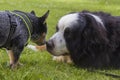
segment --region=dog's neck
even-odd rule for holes
[[[39,19],[39,17],[37,17],[34,15],[27,13],[27,15],[29,18],[32,24],[33,29],[32,27],[33,31],[31,34],[31,38],[33,42],[35,40],[38,39],[38,36],[39,38],[43,28],[41,25],[42,24]]]

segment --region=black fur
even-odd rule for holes
[[[79,17],[83,17],[78,19],[82,20],[84,22],[79,22],[79,24],[83,24],[78,27],[74,26],[74,28],[72,29],[70,28],[65,30],[64,35],[64,39],[65,37],[67,47],[70,53],[72,59],[75,64],[79,66],[86,67],[96,67],[94,68],[103,67],[120,67],[120,17],[118,16],[112,16],[109,14],[102,12],[93,12],[83,11],[79,13]],[[99,16],[101,18],[104,25],[104,26],[100,24],[90,15],[87,13],[90,13]]]
[[[26,44],[29,37],[28,29],[27,28],[24,21],[18,16],[8,12],[9,11],[4,11],[6,12],[0,12],[0,47],[3,47],[7,49],[8,50],[12,50],[13,54],[14,59],[15,58],[13,62],[15,62],[9,65],[13,65],[17,63],[21,53],[23,50]],[[30,19],[32,26],[32,31],[30,35],[32,36],[30,37],[33,42],[35,41],[38,45],[40,45],[44,43],[45,37],[45,35],[43,40],[42,37],[43,39],[42,35],[47,32],[47,26],[45,21],[48,15],[49,11],[44,15],[41,17],[39,17],[35,16],[35,12],[33,11],[30,13],[28,13],[20,11],[12,11],[16,13],[18,13],[16,12],[21,13],[25,15]],[[10,23],[11,18],[14,18],[14,22],[16,23],[15,30],[12,35],[8,43],[7,40],[9,36],[11,24]],[[42,39],[43,41],[38,41]],[[9,16],[9,15],[13,15],[14,16]]]

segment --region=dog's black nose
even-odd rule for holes
[[[47,49],[51,49],[51,51],[54,47],[54,44],[52,40],[50,40],[46,42],[46,45]]]

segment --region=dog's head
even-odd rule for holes
[[[56,28],[56,32],[50,39],[46,44],[47,46],[47,50],[54,55],[59,56],[60,55],[69,54],[69,51],[66,45],[66,42],[65,37],[72,38],[72,37],[76,37],[77,35],[78,34],[74,35],[73,32],[76,32],[77,34],[76,30],[78,30],[73,28],[75,27],[76,28],[80,26],[82,24],[79,24],[79,14],[77,13],[72,13],[74,14],[69,14],[62,17],[59,21]],[[84,22],[83,24],[82,22],[83,26],[80,27],[82,30],[82,27],[84,27]]]
[[[71,54],[71,53],[75,54],[75,51],[77,54],[78,50],[81,50],[84,45],[81,44],[83,44],[82,41],[84,42],[84,38],[85,40],[89,45],[89,43],[87,42],[94,40],[101,41],[105,42],[103,41],[106,35],[105,27],[104,27],[103,23],[99,17],[93,14],[89,13],[84,13],[80,12],[82,13],[74,13],[68,14],[62,17],[59,21],[57,25],[56,32],[50,39],[47,43],[46,41],[47,50],[52,54],[56,56],[67,54]],[[98,39],[100,39],[100,40],[96,40]],[[87,39],[88,38],[90,39]]]
[[[34,10],[33,12],[32,10],[30,14],[32,15],[30,15],[31,17],[33,28],[33,32],[31,38],[32,36],[32,41],[39,45],[41,45],[45,44],[45,39],[47,31],[47,25],[46,20],[49,14],[49,9],[44,15],[40,17],[36,17]]]

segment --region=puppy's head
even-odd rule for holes
[[[47,31],[47,25],[46,20],[49,14],[49,9],[43,16],[39,17],[33,18],[32,25],[33,23],[34,32],[33,30],[32,41],[39,45],[41,45],[45,44],[45,39]],[[31,11],[31,14],[35,16],[35,12],[33,11]]]
[[[75,41],[74,40],[78,37],[77,32],[81,32],[84,27],[85,21],[84,23],[84,18],[79,15],[79,13],[71,13],[73,14],[69,14],[62,17],[59,21],[57,25],[56,32],[50,39],[47,43],[46,41],[47,50],[52,54],[56,56],[67,54],[69,54],[69,50],[67,45],[66,42],[67,39]]]

